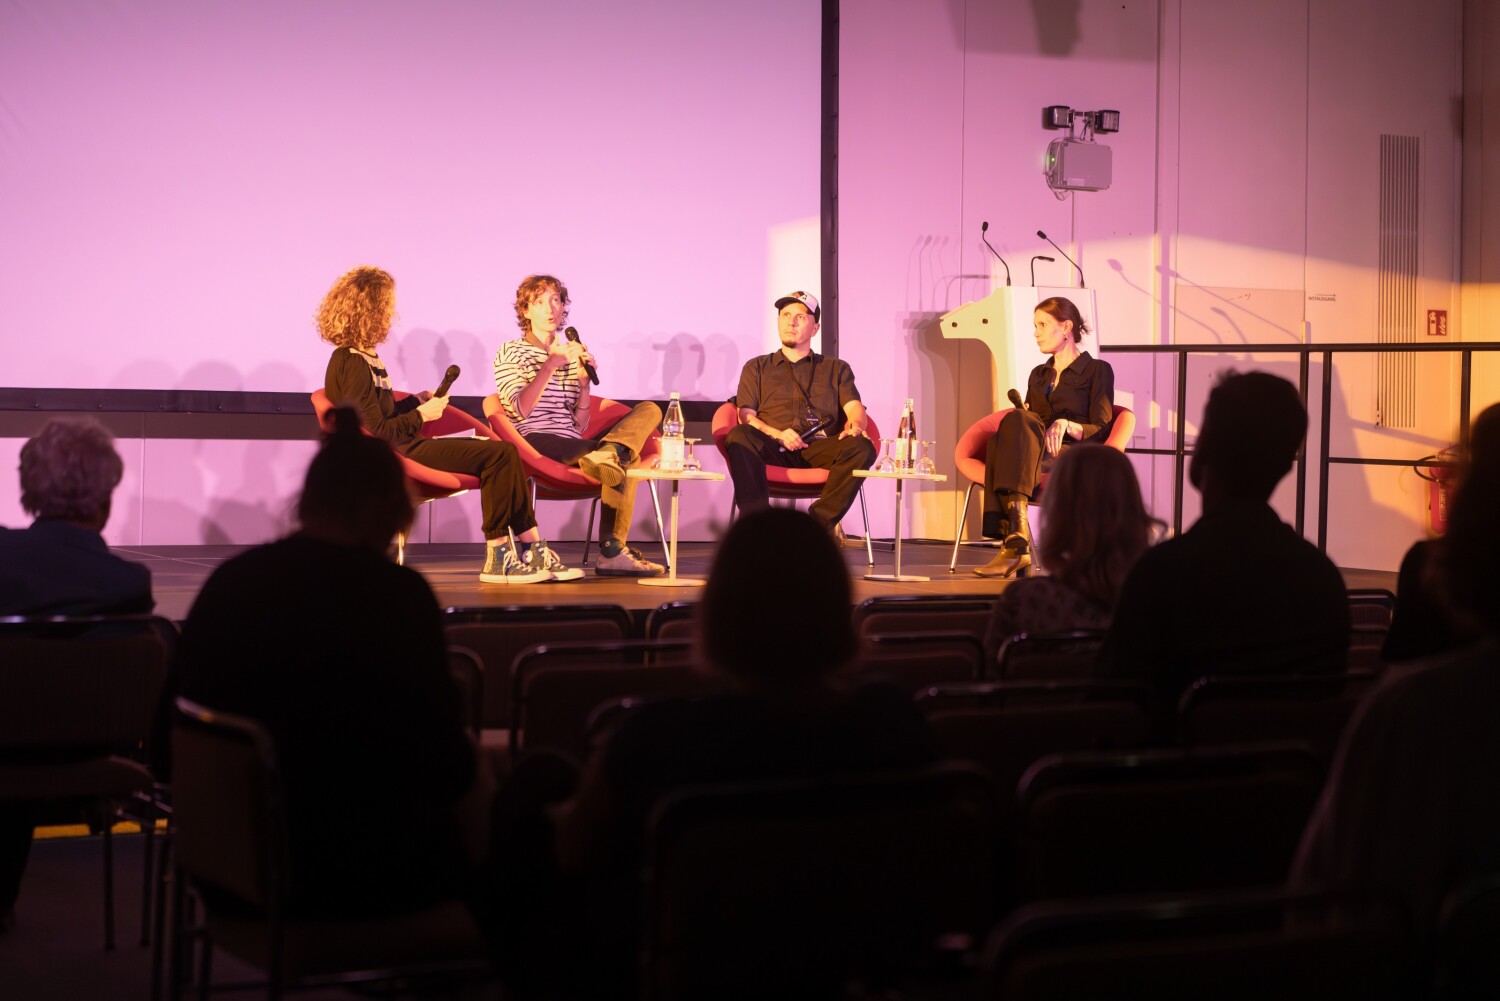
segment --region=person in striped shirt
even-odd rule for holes
[[[624,467],[639,458],[642,446],[663,418],[659,406],[644,400],[598,440],[582,437],[589,422],[591,395],[585,368],[597,363],[582,342],[570,341],[561,334],[570,302],[567,288],[555,276],[539,274],[526,277],[516,291],[515,312],[522,336],[501,344],[493,365],[498,398],[506,416],[539,453],[563,464],[574,465],[601,484],[600,557],[594,571],[601,576],[659,576],[665,569],[627,544],[636,485],[627,481]]]

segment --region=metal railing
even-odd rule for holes
[[[1126,448],[1132,454],[1175,456],[1173,530],[1181,533],[1185,461],[1188,454],[1183,404],[1187,397],[1188,355],[1217,355],[1287,354],[1299,356],[1298,388],[1303,405],[1307,406],[1311,357],[1319,355],[1322,365],[1320,417],[1315,424],[1310,419],[1310,429],[1317,428],[1319,490],[1316,543],[1320,551],[1326,550],[1329,469],[1333,464],[1411,466],[1417,461],[1410,458],[1369,458],[1361,456],[1333,456],[1329,454],[1333,354],[1459,353],[1460,357],[1459,451],[1467,450],[1472,392],[1472,362],[1474,353],[1500,352],[1500,342],[1411,343],[1361,342],[1317,345],[1257,344],[1100,345],[1100,354],[1178,355],[1177,366],[1175,448]],[[1296,503],[1295,530],[1304,535],[1307,470],[1307,445],[1305,441],[1296,456]],[[1431,461],[1426,464],[1439,467],[1453,464],[1444,461]]]

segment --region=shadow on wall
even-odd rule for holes
[[[647,343],[642,353],[642,362],[653,370],[640,372],[636,384],[653,388],[661,402],[667,399],[672,391],[680,393],[683,399],[724,400],[736,393],[741,368],[746,360],[733,340],[722,334],[710,334],[701,338],[689,332],[680,332],[663,341],[657,340]]]
[[[452,394],[485,396],[494,392],[493,359],[501,340],[510,338],[510,334],[494,338],[494,344],[487,343],[485,338],[470,331],[452,330],[441,332],[425,328],[414,328],[394,340],[397,350],[382,353],[391,369],[390,375],[394,389],[410,392],[436,389],[449,365],[458,364],[462,374],[451,390]]]
[[[1082,0],[1029,0],[1028,4],[948,0],[948,13],[958,47],[973,52],[998,52],[1055,57],[1083,56],[1153,62],[1156,55],[1156,31],[1155,4],[1093,4],[1088,12],[1090,31],[1084,34]]]
[[[305,470],[304,464],[292,484],[286,480],[298,467],[286,468],[287,449],[280,442],[253,442],[244,447],[241,483],[224,496],[213,498],[201,522],[200,535],[205,544],[246,544],[270,541],[288,534],[296,524],[295,511]]]

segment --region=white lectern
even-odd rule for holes
[[[1089,329],[1079,346],[1093,357],[1098,358],[1095,294],[1093,290],[1073,287],[1001,287],[982,299],[959,307],[943,315],[940,321],[944,338],[971,338],[985,342],[991,350],[993,369],[993,411],[1008,405],[1006,393],[1012,387],[1024,394],[1029,371],[1045,359],[1034,343],[1033,314],[1038,303],[1053,296],[1067,298],[1077,306]]]

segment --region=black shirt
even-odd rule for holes
[[[1346,669],[1351,627],[1346,586],[1335,564],[1281,520],[1267,503],[1239,500],[1201,517],[1189,530],[1146,551],[1129,574],[1121,590],[1100,666],[1115,677],[1152,682],[1164,713],[1172,713],[1183,690],[1199,677],[1211,674],[1336,673]]]
[[[1114,373],[1109,363],[1094,359],[1085,350],[1059,374],[1055,387],[1048,394],[1047,387],[1052,385],[1056,358],[1051,357],[1029,373],[1026,405],[1047,424],[1064,418],[1084,426],[1080,440],[1103,439],[1113,418]]]
[[[813,353],[795,363],[790,362],[781,350],[753,358],[743,367],[735,402],[739,407],[755,410],[761,421],[778,430],[797,426],[810,405],[820,420],[832,420],[827,432],[832,436],[842,430],[844,421],[843,406],[860,398],[851,368],[846,362]]]

